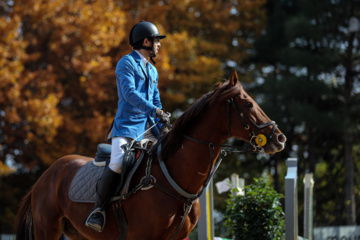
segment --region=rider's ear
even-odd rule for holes
[[[151,41],[147,38],[146,37],[143,41],[143,46],[150,46],[151,45]]]
[[[231,75],[230,79],[229,84],[231,87],[235,86],[239,80],[238,77],[236,70],[234,70]]]

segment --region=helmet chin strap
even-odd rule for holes
[[[153,58],[157,57],[156,56],[154,45],[154,42],[152,42],[152,46],[150,47],[142,46],[141,49],[146,49],[144,50],[152,51],[153,53],[150,57],[151,62],[155,65],[156,63]]]

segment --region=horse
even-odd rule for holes
[[[245,91],[239,81],[235,70],[228,81],[214,85],[214,89],[201,97],[174,122],[172,130],[167,134],[166,141],[159,145],[160,149],[151,163],[151,175],[156,181],[157,187],[151,187],[138,191],[121,203],[128,225],[126,234],[128,240],[136,240],[183,239],[187,237],[196,225],[200,215],[199,197],[213,173],[216,163],[215,159],[221,155],[222,144],[230,137],[241,139],[251,145],[255,151],[259,150],[269,154],[273,154],[284,149],[286,140],[285,136],[262,110],[259,106]],[[91,239],[119,239],[119,230],[114,213],[108,206],[106,213],[107,218],[105,226],[102,232],[97,232],[87,227],[83,223],[93,208],[93,204],[75,202],[69,199],[69,187],[74,176],[82,166],[95,159],[89,157],[74,155],[66,155],[55,161],[41,176],[21,201],[15,225],[16,239],[57,240],[63,233],[72,240]],[[149,163],[143,161],[135,173],[130,185],[130,189],[135,187],[143,178]],[[164,165],[166,169],[164,174]]]

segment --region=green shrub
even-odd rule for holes
[[[227,202],[227,208],[225,214],[226,221],[225,225],[229,227],[231,232],[235,237],[235,240],[253,240],[257,239],[266,240],[275,240],[282,239],[284,235],[284,226],[285,228],[284,214],[279,200],[284,196],[278,193],[262,179],[254,179],[256,184],[245,186],[244,189],[245,194],[242,196],[235,196],[231,195]]]

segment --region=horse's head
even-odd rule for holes
[[[278,152],[283,150],[285,146],[286,138],[284,134],[278,129],[276,123],[269,118],[252,98],[247,94],[238,81],[238,77],[236,71],[234,70],[229,81],[226,85],[218,86],[218,90],[214,90],[214,95],[218,95],[218,97],[213,96],[212,99],[216,98],[221,100],[220,102],[226,101],[226,104],[221,104],[223,110],[225,105],[226,105],[226,125],[228,137],[236,137],[244,140],[250,143],[253,149],[257,151],[264,149],[265,152],[270,154]],[[215,93],[219,91],[219,95]],[[212,101],[216,103],[220,101]]]
[[[199,143],[208,144],[212,142],[212,144],[218,145],[230,137],[234,137],[242,139],[250,144],[253,151],[259,151],[263,150],[269,154],[278,152],[283,150],[285,146],[286,138],[278,128],[275,122],[270,120],[254,100],[247,94],[238,81],[238,77],[235,71],[234,71],[229,82],[222,84],[218,83],[213,91],[206,94],[196,102],[176,120],[166,142],[163,146],[162,153],[163,158],[165,159],[174,154],[182,145],[182,140],[185,135]]]

